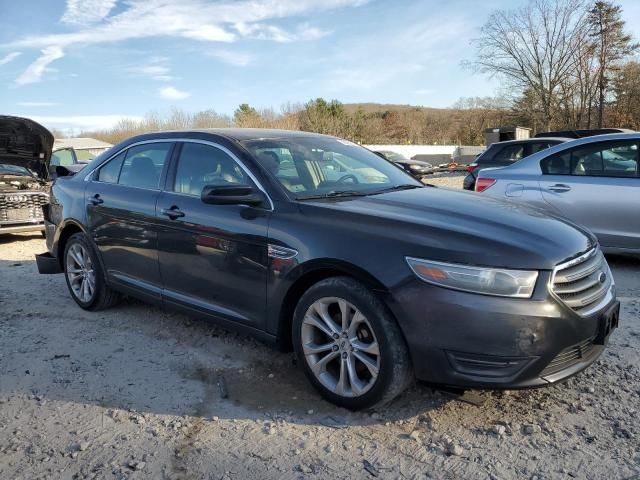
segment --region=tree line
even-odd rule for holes
[[[484,130],[491,127],[516,125],[533,128],[533,133],[555,130],[607,127],[616,127],[640,130],[640,63],[634,57],[640,47],[625,30],[621,7],[610,1],[564,0],[530,0],[522,8],[492,11],[474,43],[474,60],[465,63],[470,69],[498,78],[508,94],[495,97],[463,97],[450,108],[441,109],[404,105],[344,104],[337,100],[313,99],[304,104],[286,104],[277,111],[272,108],[258,109],[245,103],[238,106],[233,115],[221,114],[213,110],[190,113],[177,109],[171,110],[167,116],[151,112],[142,121],[123,120],[111,129],[82,134],[114,143],[136,134],[167,129],[236,127],[278,128],[309,131],[339,136],[364,144],[443,144],[484,145]]]

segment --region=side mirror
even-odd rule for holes
[[[201,195],[201,199],[204,203],[216,205],[239,205],[241,204],[255,206],[261,205],[264,201],[264,197],[262,193],[253,188],[252,186],[243,184],[230,184],[228,185],[209,185],[204,187]]]

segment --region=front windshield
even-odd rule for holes
[[[282,186],[297,199],[312,198],[337,195],[367,195],[398,188],[414,188],[422,186],[422,184],[392,164],[370,151],[351,142],[335,138],[319,136],[292,138],[251,140],[244,142],[245,147],[252,153],[259,163],[269,170]]]
[[[0,164],[0,174],[6,175],[27,176],[34,176],[27,168],[20,166],[9,164]]]

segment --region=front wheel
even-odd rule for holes
[[[67,285],[72,297],[81,308],[88,310],[100,310],[115,304],[119,298],[118,294],[106,285],[102,269],[94,249],[84,233],[76,233],[70,237],[65,246],[64,255],[64,272]]]
[[[382,302],[363,285],[349,277],[335,277],[321,281],[310,288],[301,298],[294,313],[293,332],[294,348],[308,378],[326,399],[337,405],[354,410],[380,406],[390,401],[404,390],[413,378],[411,365],[405,341],[397,324]]]

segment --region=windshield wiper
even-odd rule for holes
[[[419,188],[423,188],[424,186],[425,185],[405,184],[399,184],[370,193],[371,195],[375,195],[394,191],[407,190]]]
[[[299,200],[322,199],[323,198],[349,197],[360,196],[367,196],[372,192],[367,192],[351,190],[341,190],[339,191],[330,191],[326,193],[322,194],[315,195],[309,196],[303,196],[296,198]]]

